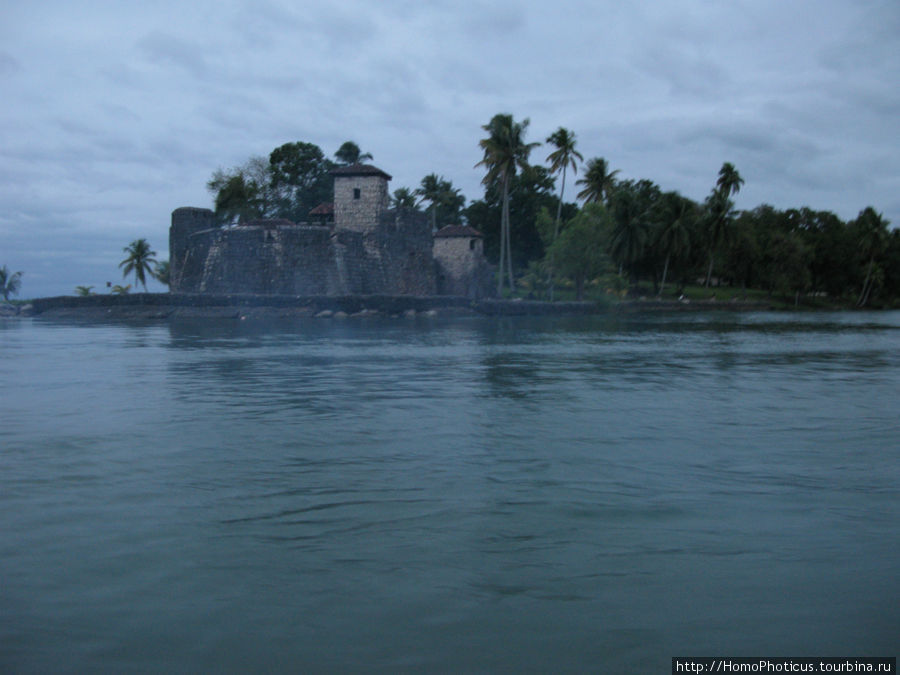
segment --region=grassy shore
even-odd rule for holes
[[[698,284],[681,286],[668,285],[662,294],[658,294],[650,284],[644,284],[626,289],[613,278],[597,280],[585,285],[584,300],[612,308],[623,304],[630,306],[640,303],[651,305],[671,304],[692,305],[697,309],[722,305],[761,307],[776,310],[857,310],[857,297],[852,294],[836,297],[805,293],[788,295],[773,293],[760,289],[746,289],[730,286],[713,286],[708,288]],[[504,290],[504,298],[519,298],[535,300],[548,300],[548,291],[544,288],[533,288],[525,278],[518,286],[515,293]],[[560,283],[554,290],[554,301],[574,301],[576,297],[574,286],[570,283]],[[900,299],[892,302],[874,302],[862,309],[900,309]]]

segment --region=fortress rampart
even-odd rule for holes
[[[184,206],[173,211],[170,232],[170,292],[183,293],[332,296],[376,294],[426,296],[438,294],[461,294],[473,298],[490,296],[492,271],[481,255],[480,234],[467,228],[469,238],[478,238],[478,247],[472,246],[467,261],[460,261],[460,251],[453,250],[452,261],[442,266],[441,256],[446,244],[436,246],[425,215],[413,209],[388,210],[387,185],[390,176],[375,167],[356,165],[335,170],[334,226],[291,223],[283,220],[260,220],[229,227],[218,226],[211,210]]]

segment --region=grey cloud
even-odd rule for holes
[[[732,82],[723,68],[716,63],[709,55],[703,55],[694,50],[679,49],[670,44],[653,45],[639,57],[638,62],[646,76],[660,80],[666,84],[669,95],[708,99],[720,98],[731,89]]]
[[[0,76],[9,76],[22,71],[23,70],[22,66],[18,60],[10,54],[4,51],[0,51]]]
[[[493,41],[510,39],[525,27],[527,10],[519,4],[508,2],[484,2],[476,4],[476,8],[471,8],[463,14],[460,21],[463,32],[477,39],[489,39]]]
[[[232,23],[232,27],[236,34],[240,36],[246,45],[258,48],[263,48],[272,41],[281,39],[287,31],[293,31],[303,28],[302,16],[293,9],[285,7],[276,3],[262,0],[255,0],[251,2],[244,2],[236,12]]]
[[[174,65],[197,77],[205,77],[210,70],[202,50],[197,46],[172,35],[156,31],[146,36],[139,41],[138,46],[140,50],[151,62],[161,65]]]

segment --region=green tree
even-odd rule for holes
[[[551,243],[555,241],[558,236],[563,204],[567,170],[570,165],[574,173],[578,173],[576,159],[583,161],[583,157],[575,148],[576,142],[574,133],[561,126],[552,134],[545,141],[555,148],[548,156],[546,160],[550,162],[550,169],[552,173],[561,174],[559,200]],[[554,269],[552,256],[550,256],[549,265],[549,287],[550,299],[552,302],[554,295]]]
[[[391,202],[392,208],[396,208],[417,209],[417,204],[416,196],[415,192],[406,187],[402,187],[395,190],[391,198]]]
[[[882,261],[882,265],[884,272],[884,291],[888,293],[894,304],[894,308],[900,306],[900,229],[895,228],[890,232]]]
[[[207,184],[207,189],[214,195],[214,208],[218,222],[231,224],[264,217],[268,208],[267,189],[270,180],[264,171],[261,176],[259,170],[260,162],[266,161],[259,158],[254,158],[242,167],[236,167],[228,171],[217,169]]]
[[[125,259],[119,263],[119,268],[123,268],[123,278],[133,273],[135,277],[135,286],[138,282],[143,285],[146,293],[146,274],[153,276],[154,266],[156,262],[155,258],[156,252],[152,251],[149,244],[146,239],[142,238],[134,241],[122,250],[127,254]]]
[[[733,219],[733,204],[729,197],[738,193],[744,181],[731,163],[725,162],[720,169],[717,180],[716,186],[707,200],[707,238],[709,257],[709,262],[705,284],[708,289],[710,285],[716,249],[723,243],[729,233],[729,227]]]
[[[650,227],[655,217],[654,211],[661,199],[661,192],[658,186],[651,181],[644,179],[638,181],[628,180],[619,183],[609,199],[610,209],[615,225],[610,241],[609,252],[621,271],[627,269],[633,282],[637,279],[637,268],[647,250],[650,239]]]
[[[780,229],[771,233],[761,254],[760,273],[762,284],[772,293],[778,293],[786,296],[793,293],[795,305],[799,303],[800,293],[808,289],[811,279],[808,262],[809,253],[799,233]]]
[[[583,185],[584,189],[578,193],[577,198],[582,200],[586,203],[603,203],[608,204],[616,185],[616,175],[620,172],[617,170],[610,172],[608,163],[603,157],[588,160],[584,177],[576,181],[576,185]]]
[[[552,243],[548,252],[548,257],[552,256],[558,266],[561,273],[572,278],[575,284],[577,300],[583,300],[585,281],[603,273],[608,266],[609,259],[606,253],[612,221],[607,209],[601,204],[587,204],[566,226],[556,240]]]
[[[93,295],[92,290],[95,287],[93,286],[80,285],[75,287],[75,292],[77,296],[85,297]]]
[[[735,220],[733,230],[721,257],[722,264],[732,282],[739,282],[744,290],[752,286],[762,272],[762,254],[761,239],[767,239],[763,232],[764,228],[760,227],[760,211],[754,210],[741,212]],[[706,251],[704,246],[702,266],[706,266]]]
[[[807,207],[789,210],[786,215],[794,224],[810,254],[809,265],[811,277],[811,287],[813,291],[823,291],[829,295],[836,297],[845,294],[847,290],[855,285],[856,270],[846,264],[856,253],[855,242],[846,224],[834,213],[827,211],[816,211]]]
[[[512,269],[510,238],[509,195],[510,180],[515,175],[518,168],[525,168],[531,151],[539,143],[526,143],[524,139],[530,120],[526,118],[520,123],[515,122],[511,114],[500,113],[495,115],[488,124],[481,128],[488,133],[488,137],[478,142],[485,156],[475,166],[483,166],[488,170],[482,184],[489,185],[496,180],[500,182],[502,194],[500,245],[500,264],[498,284],[498,296],[502,293],[505,264],[511,292],[515,288]]]
[[[465,198],[458,189],[454,188],[451,181],[433,173],[425,176],[422,180],[419,188],[415,189],[415,194],[421,198],[419,203],[430,202],[425,212],[429,214],[432,231],[436,231],[441,226],[458,222],[461,210],[465,203]]]
[[[430,202],[426,210],[430,218],[432,233],[437,229],[436,222],[436,217],[438,206],[442,199],[443,189],[442,183],[443,179],[436,174],[432,173],[425,176],[420,183],[420,187],[415,190],[415,194],[421,198],[419,204],[424,201]]]
[[[860,213],[855,222],[855,228],[858,232],[858,247],[863,259],[867,260],[865,277],[857,304],[860,308],[867,304],[872,290],[873,272],[876,268],[876,259],[882,255],[886,248],[888,240],[888,223],[881,214],[877,213],[872,207],[868,207]]]
[[[260,218],[266,215],[259,198],[260,188],[257,184],[250,182],[242,175],[236,175],[229,178],[227,182],[216,196],[214,207],[216,215],[220,222],[231,223],[238,223]]]
[[[740,175],[732,163],[726,162],[720,169],[718,176],[716,185],[719,192],[727,196],[732,196],[737,194],[745,181]]]
[[[0,293],[3,297],[4,301],[8,301],[10,296],[17,294],[21,286],[21,278],[23,274],[21,271],[13,273],[5,265],[0,268]]]
[[[153,275],[159,282],[168,287],[170,282],[170,264],[168,260],[167,260],[156,263],[155,269]]]
[[[335,157],[340,165],[351,165],[361,163],[368,160],[370,161],[374,158],[370,152],[362,153],[360,148],[354,141],[345,141],[335,153]]]
[[[663,294],[669,269],[670,261],[687,255],[690,251],[692,226],[695,215],[695,207],[692,201],[683,197],[676,192],[669,192],[664,194],[662,199],[661,218],[659,222],[655,237],[654,245],[664,258],[664,264],[661,283],[658,292],[659,297]]]
[[[274,150],[267,157],[253,157],[243,165],[229,170],[217,169],[206,187],[214,195],[214,206],[219,223],[233,224],[260,218],[284,218],[297,222],[305,222],[311,210],[321,203],[332,201],[332,181],[329,171],[335,166],[315,144],[301,142],[285,143]]]
[[[321,149],[315,144],[303,142],[285,143],[271,152],[269,158],[270,187],[275,206],[272,215],[298,222],[306,222],[310,211],[322,202],[330,202],[332,198],[332,179],[329,172],[334,166],[324,155]]]
[[[535,165],[529,165],[512,177],[509,183],[509,219],[516,226],[510,228],[511,258],[514,269],[528,267],[531,262],[544,259],[546,251],[552,241],[553,217],[549,219],[550,226],[546,233],[541,231],[538,225],[540,214],[545,208],[549,213],[555,213],[558,203],[553,179],[547,167]],[[500,253],[500,237],[503,195],[500,181],[495,181],[485,187],[484,198],[472,201],[463,212],[467,223],[484,234],[484,255],[493,263],[498,264]],[[561,228],[579,211],[575,204],[563,204]],[[546,263],[543,268],[546,273]]]

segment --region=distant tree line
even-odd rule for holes
[[[550,149],[545,166],[529,161],[538,143],[527,141],[528,119],[517,121],[510,114],[500,113],[481,128],[487,133],[478,143],[484,155],[476,166],[484,168],[484,195],[469,203],[451,181],[435,173],[426,175],[417,188],[400,187],[391,194],[393,207],[425,210],[433,231],[447,224],[466,223],[485,235],[485,254],[498,268],[498,292],[527,293],[542,299],[555,299],[559,287],[581,299],[590,287],[671,297],[690,285],[762,290],[785,298],[824,296],[861,307],[900,302],[900,234],[870,205],[847,223],[831,212],[804,208],[781,210],[765,204],[750,210],[736,211],[733,200],[745,181],[733,164],[724,162],[708,195],[701,203],[663,188],[649,179],[622,178],[602,156],[585,159],[577,149],[575,133],[561,127],[545,140]],[[216,171],[208,184],[219,220],[228,224],[267,216],[304,222],[313,208],[332,199],[332,168],[373,159],[349,140],[330,159],[313,143],[291,142],[273,150],[267,158],[252,158],[240,168]],[[566,182],[582,168],[584,173],[576,180],[578,203],[565,200]]]

